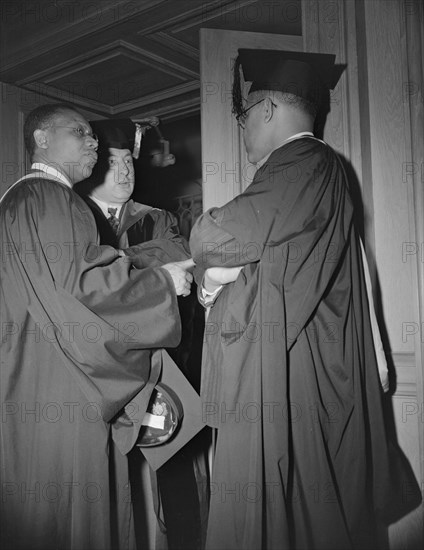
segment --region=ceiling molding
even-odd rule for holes
[[[48,85],[37,83],[28,83],[24,88],[41,95],[53,98],[61,102],[70,103],[84,108],[90,111],[104,114],[109,116],[113,115],[113,108],[106,104],[96,101],[81,97],[81,96],[63,91]]]
[[[233,2],[225,5],[221,1],[221,5],[215,9],[202,14],[192,18],[184,18],[184,22],[174,26],[170,29],[174,33],[180,32],[206,22],[212,19],[216,19],[218,15],[225,15],[229,13],[233,12],[254,3],[258,3],[258,0],[240,0],[235,3]]]
[[[127,111],[138,109],[156,103],[170,99],[188,93],[198,90],[200,95],[200,81],[192,81],[158,92],[153,93],[136,100],[132,100],[121,104],[118,106],[112,107],[112,114],[118,114]]]
[[[138,34],[152,34],[160,31],[178,28],[186,21],[195,21],[192,26],[194,26],[198,21],[203,22],[215,17],[226,5],[234,5],[233,9],[236,9],[240,3],[239,1],[235,7],[234,0],[214,0],[209,2],[198,2],[195,8],[181,11],[177,14],[161,21],[145,27],[138,32]],[[258,0],[244,0],[242,2],[254,2]],[[180,28],[186,28],[184,25]]]
[[[187,67],[163,57],[143,48],[127,43],[128,48],[149,60],[154,60],[157,64],[150,64],[151,67],[157,68],[169,74],[173,74],[168,72],[169,66],[179,72],[181,77],[181,73],[191,78],[198,79],[200,78],[199,73],[190,69]]]
[[[182,74],[183,71],[173,70],[172,63],[165,64],[166,60],[162,59],[160,64],[148,56],[142,57],[136,52],[132,51],[131,49],[117,48],[118,49],[106,53],[89,62],[74,66],[68,70],[62,71],[61,73],[52,75],[50,78],[44,79],[45,83],[50,84],[64,77],[69,76],[91,67],[94,67],[99,64],[111,59],[122,56],[133,60],[141,64],[152,68],[182,81],[186,80],[186,74]],[[190,77],[199,77],[199,75],[190,70]]]
[[[180,53],[194,60],[198,61],[200,57],[198,49],[173,36],[163,31],[160,31],[156,33],[149,36],[149,40],[156,42]]]
[[[84,10],[84,2],[77,2],[76,5],[82,5],[82,13],[80,17],[68,25],[55,25],[53,31],[49,32],[44,31],[40,39],[32,43],[30,48],[25,40],[20,41],[18,46],[15,51],[11,52],[9,45],[8,59],[8,63],[2,65],[2,72],[6,72],[19,64],[27,62],[34,58],[38,57],[50,52],[54,49],[73,42],[77,39],[79,41],[84,37],[105,29],[112,26],[116,26],[117,22],[122,23],[154,7],[164,3],[168,3],[168,0],[143,0],[143,2],[128,2],[128,0],[113,0],[115,4],[111,5],[109,0],[109,3],[104,2],[100,4],[101,6],[100,16],[96,18],[90,17]],[[96,6],[96,2],[86,2],[85,8]],[[72,5],[72,2],[67,3]]]
[[[16,81],[16,85],[21,86],[26,85],[31,82],[43,80],[50,75],[58,75],[59,78],[75,72],[75,66],[78,65],[76,70],[80,70],[82,68],[86,68],[97,63],[98,59],[92,59],[98,56],[105,56],[106,52],[120,46],[124,41],[118,40],[102,46],[66,61],[54,65],[48,69],[43,70],[33,74],[23,79]],[[102,61],[108,58],[107,57],[103,57]]]
[[[51,86],[37,83],[31,83],[25,86],[24,88],[36,93],[58,100],[62,102],[70,103],[90,111],[102,114],[106,116],[112,116],[130,111],[139,110],[147,111],[151,112],[150,106],[157,105],[153,110],[159,110],[163,112],[170,109],[174,110],[174,106],[187,103],[197,102],[200,109],[200,84],[197,80],[169,88],[161,92],[150,94],[139,99],[129,101],[113,107],[103,103],[85,98],[71,93],[67,93]],[[199,91],[199,97],[192,99],[182,99],[173,103],[171,108],[168,104],[165,108],[157,104],[190,93],[194,91]]]
[[[188,116],[200,113],[200,97],[194,97],[189,99],[178,101],[172,104],[172,108],[165,106],[143,112],[143,117],[149,117],[156,116],[162,121],[168,121],[184,118]],[[132,115],[131,118],[135,118],[137,117]]]
[[[59,79],[96,65],[119,55],[123,55],[160,71],[184,81],[188,76],[191,79],[198,79],[200,74],[182,65],[144,49],[122,40],[118,40],[98,48],[88,53],[86,53],[56,65],[51,68],[40,71],[20,80],[16,81],[16,86],[24,86],[30,83],[40,81],[51,83]]]

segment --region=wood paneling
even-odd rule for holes
[[[410,231],[410,214],[408,202],[408,189],[403,176],[404,168],[411,159],[411,151],[409,147],[408,126],[409,120],[405,117],[402,93],[403,85],[406,80],[402,69],[404,65],[403,51],[401,47],[402,36],[400,2],[390,0],[382,2],[365,2],[365,20],[380,22],[374,27],[367,25],[367,48],[368,84],[370,123],[370,140],[372,164],[372,183],[373,191],[376,263],[378,267],[378,275],[382,290],[382,308],[392,349],[398,351],[414,351],[413,339],[404,337],[406,324],[417,321],[413,315],[413,297],[411,293],[412,269],[412,262],[406,261],[404,256],[405,244],[413,240]]]
[[[404,0],[341,0],[337,2],[306,0],[304,4],[303,35],[307,49],[335,53],[339,62],[347,61],[348,66],[340,91],[340,102],[331,105],[336,117],[330,117],[324,133],[326,140],[336,146],[352,166],[361,187],[364,202],[367,251],[372,269],[380,321],[389,362],[395,370],[396,383],[392,400],[393,421],[399,442],[412,467],[419,485],[423,487],[423,367],[423,263],[419,253],[424,233],[424,182],[420,168],[424,165],[422,84],[423,42],[423,3]],[[390,548],[415,550],[422,547],[422,506],[390,528]],[[343,145],[338,142],[339,136],[343,136]]]
[[[19,113],[20,95],[18,89],[5,84],[1,84],[0,123],[2,130],[7,139],[0,139],[0,162],[1,168],[0,197],[10,185],[25,173],[25,157],[23,153],[24,149],[22,130],[22,118]]]

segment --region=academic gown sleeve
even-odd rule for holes
[[[40,327],[52,326],[51,344],[55,347],[62,361],[58,368],[66,368],[75,379],[89,402],[98,403],[105,422],[112,422],[122,452],[127,452],[135,442],[149,397],[160,370],[160,357],[154,373],[150,370],[154,348],[171,347],[179,344],[181,328],[176,295],[172,280],[166,271],[160,268],[134,269],[126,258],[120,258],[112,247],[96,245],[97,234],[93,217],[87,205],[70,188],[46,179],[25,180],[9,193],[2,204],[3,253],[7,256],[5,271],[13,297]],[[124,415],[122,409],[132,401],[131,406]]]
[[[178,261],[182,261],[190,258],[190,253],[187,241],[179,232],[178,221],[174,215],[164,210],[156,209],[152,209],[147,213],[145,217],[129,230],[128,234],[130,245],[132,240],[135,244],[123,250],[130,259],[134,266],[140,269],[146,267],[156,267],[168,263]],[[143,235],[137,225],[143,225]]]
[[[253,182],[246,191],[221,208],[213,208],[198,219],[191,232],[190,247],[196,266],[195,278],[199,285],[206,268],[220,266],[224,267],[249,266],[241,272],[237,281],[224,287],[224,293],[236,292],[240,300],[232,299],[231,304],[245,321],[243,298],[250,283],[257,275],[257,265],[260,261],[274,267],[270,276],[278,286],[284,276],[284,297],[289,319],[296,319],[297,327],[301,330],[323,293],[345,247],[352,220],[352,209],[346,186],[341,179],[334,153],[318,140],[298,139],[275,151],[257,173]],[[324,261],[327,255],[332,255],[332,261]],[[291,347],[296,340],[292,338],[288,343]],[[278,272],[278,266],[282,266],[284,273]]]

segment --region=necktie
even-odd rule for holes
[[[113,208],[109,207],[108,212],[110,215],[107,219],[112,228],[115,233],[116,234],[117,234],[119,225],[119,220],[116,216],[117,208]]]

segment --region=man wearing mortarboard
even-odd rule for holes
[[[176,217],[170,212],[134,201],[131,197],[135,187],[135,173],[133,160],[139,157],[142,136],[139,126],[130,119],[106,119],[89,122],[98,139],[98,161],[90,177],[79,184],[75,190],[84,198],[94,215],[100,239],[100,244],[109,245],[124,252],[133,265],[138,268],[156,267],[168,263],[190,260],[188,243],[180,233]],[[206,486],[204,479],[197,482],[194,473],[192,446],[182,449],[156,472],[152,472],[147,461],[136,447],[128,454],[132,499],[137,540],[137,547],[145,549],[167,546],[172,550],[200,547],[200,515],[197,483],[202,487]],[[183,372],[190,378],[187,359],[191,348],[191,319],[194,302],[187,296],[179,302],[182,325],[182,339],[179,347],[167,350]],[[120,456],[115,462],[120,465]],[[162,510],[157,510],[160,501]],[[151,476],[156,479],[151,483]]]
[[[205,332],[201,390],[205,421],[217,430],[213,465],[211,499],[206,548],[210,550],[307,549],[366,549],[378,547],[376,519],[388,499],[388,455],[382,405],[382,394],[372,332],[360,242],[353,223],[353,209],[346,176],[336,153],[325,143],[313,136],[314,122],[335,82],[334,55],[273,51],[239,50],[233,92],[233,111],[243,133],[248,160],[258,167],[253,182],[244,192],[222,207],[210,209],[197,220],[189,241],[196,267],[195,278],[203,287],[199,298],[210,310]],[[241,97],[240,66],[246,81],[253,81],[246,99]]]

